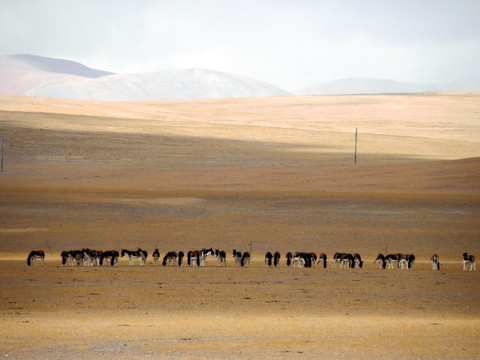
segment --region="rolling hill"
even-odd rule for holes
[[[0,93],[5,94],[102,101],[126,101],[180,99],[231,98],[277,96],[291,95],[282,89],[264,82],[239,75],[203,69],[169,69],[157,72],[133,74],[115,74],[105,71],[90,68],[70,60],[55,59],[30,55],[0,56]]]
[[[480,79],[466,79],[448,83],[412,83],[381,79],[371,79],[359,78],[343,79],[314,84],[294,92],[290,92],[268,83],[236,74],[198,68],[184,69],[167,69],[153,72],[129,74],[117,74],[107,71],[90,68],[74,61],[25,54],[0,56],[0,94],[34,96],[82,100],[105,101],[185,100],[192,99],[227,98],[268,97],[298,95],[382,94],[451,91],[480,91]]]

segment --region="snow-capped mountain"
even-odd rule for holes
[[[8,94],[106,101],[124,101],[178,99],[229,98],[271,96],[286,96],[290,93],[268,83],[238,75],[203,69],[170,69],[157,72],[133,74],[115,74],[105,71],[92,69],[78,63],[66,60],[46,58],[32,55],[13,55],[11,56],[0,56],[0,93]]]

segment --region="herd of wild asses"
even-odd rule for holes
[[[139,260],[140,266],[145,266],[148,252],[139,248],[135,250],[122,249],[120,253],[116,250],[100,251],[85,248],[81,250],[62,251],[61,256],[62,266],[100,266],[104,265],[117,266],[119,257],[127,256],[130,266],[134,266],[134,260]],[[310,268],[319,265],[323,268],[327,268],[327,256],[324,252],[318,255],[313,252],[288,252],[285,256],[287,267]],[[218,249],[205,248],[201,250],[189,250],[186,255],[187,267],[206,267],[207,256],[216,256],[218,267],[226,267],[226,252]],[[415,261],[414,254],[396,254],[378,255],[374,262],[378,269],[411,269]],[[358,253],[334,253],[332,261],[332,269],[338,266],[342,268],[362,268],[364,262]],[[168,251],[162,259],[162,266],[183,266],[185,255],[184,251]],[[249,252],[243,253],[233,249],[234,266],[245,267],[249,266],[251,257]],[[277,251],[273,253],[269,252],[265,253],[265,267],[280,267],[281,254]],[[27,265],[34,266],[39,260],[44,266],[45,254],[43,250],[31,251],[27,258]],[[475,256],[465,252],[462,257],[463,265],[463,270],[476,270]],[[431,256],[432,270],[440,270],[439,256],[435,254]],[[155,266],[159,266],[161,256],[159,250],[155,249],[152,255]]]

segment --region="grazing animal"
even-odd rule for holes
[[[317,257],[315,253],[296,252],[293,256],[293,266],[296,267],[302,268],[303,267],[311,268],[311,267],[316,265],[316,263]]]
[[[271,267],[272,265],[273,260],[273,256],[271,252],[267,252],[265,256],[265,266],[267,267]]]
[[[30,252],[27,258],[27,265],[30,266],[36,265],[36,263],[37,259],[41,260],[41,265],[43,266],[44,264],[45,254],[43,250],[35,250]]]
[[[341,259],[340,267],[343,268],[353,268],[354,266],[354,258],[352,254],[344,254],[346,253],[342,254]]]
[[[413,267],[415,260],[415,256],[414,254],[410,254],[408,255],[407,256],[407,269],[409,269],[413,268]]]
[[[176,266],[177,262],[176,263],[178,254],[174,251],[169,251],[164,257],[162,262],[162,266]]]
[[[62,251],[61,253],[62,263],[62,267],[65,266],[70,265],[71,267],[73,259],[69,252],[70,251]]]
[[[375,262],[377,265],[377,269],[385,269],[386,267],[386,262],[385,257],[384,255],[380,253],[377,257],[375,261]]]
[[[114,250],[109,250],[111,251],[107,251],[103,252],[100,258],[100,265],[103,265],[105,259],[110,259],[110,266],[118,266],[118,261],[119,255],[120,255],[118,251]]]
[[[320,253],[318,257],[318,264],[322,263],[321,264],[321,266],[324,268],[328,267],[327,266],[327,255],[324,253]]]
[[[98,266],[100,263],[100,261],[103,251],[91,250],[87,248],[84,248],[83,250],[82,248],[84,260],[83,261],[83,266]]]
[[[388,269],[393,269],[394,262],[395,263],[397,264],[397,268],[400,268],[400,263],[402,256],[402,254],[389,254],[385,256],[385,260],[388,264]]]
[[[206,260],[207,256],[212,255],[214,255],[214,252],[212,248],[208,249],[203,249],[199,251],[197,251],[199,250],[189,251],[187,255],[188,259],[187,259],[189,267],[190,266],[205,267],[206,265]]]
[[[187,265],[191,267],[193,266],[197,266],[197,259],[199,259],[198,252],[198,251],[189,250],[187,254]]]
[[[68,251],[70,265],[73,265],[73,261],[76,261],[76,265],[79,266],[80,266],[81,263],[83,266],[84,258],[84,254],[82,250],[72,250]]]
[[[233,249],[233,257],[235,262],[235,266],[241,266],[242,254],[241,252],[236,251],[236,249]]]
[[[246,267],[250,264],[250,260],[251,256],[250,256],[249,252],[245,252],[242,256],[241,261],[241,267]]]
[[[475,256],[473,255],[469,255],[466,251],[463,255],[463,269],[464,271],[467,270],[467,266],[470,265],[470,271],[475,270],[476,270],[475,260]]]
[[[205,267],[206,265],[206,260],[207,256],[212,255],[213,257],[214,253],[214,252],[212,248],[208,249],[202,249],[202,251],[200,253],[200,267]]]
[[[305,259],[300,252],[297,252],[293,254],[293,268],[298,267],[300,268],[305,266]]]
[[[154,266],[158,266],[159,259],[160,257],[160,253],[158,249],[159,248],[155,248],[154,253],[153,251],[152,256],[154,260]]]
[[[286,255],[286,266],[289,267],[292,265],[292,260],[293,256],[291,252],[288,252]]]
[[[353,254],[353,268],[362,268],[364,263],[361,258],[361,257],[358,253],[354,253],[356,254]]]
[[[340,268],[353,268],[354,266],[354,258],[352,254],[346,253],[335,253],[333,257],[332,269],[336,267],[336,264],[340,264]]]
[[[344,253],[338,253],[338,252],[333,255],[332,269],[333,268],[335,268],[337,264],[341,264],[342,260],[342,255],[343,257]]]
[[[133,260],[138,259],[140,260],[140,266],[145,266],[146,260],[148,256],[148,252],[139,248],[135,251],[127,250],[126,249],[122,249],[121,253],[121,257],[127,255],[127,256],[129,260],[129,265],[133,267]]]
[[[275,252],[273,256],[274,262],[273,261],[274,267],[279,267],[279,263],[281,258],[281,254],[277,251],[278,252]]]
[[[437,254],[433,254],[431,258],[432,266],[432,270],[440,270],[440,266],[439,257]]]
[[[226,266],[226,255],[225,251],[217,249],[216,248],[215,255],[217,259],[217,266],[222,267]]]
[[[178,266],[181,267],[182,267],[183,260],[184,256],[184,252],[183,251],[179,251],[177,258],[178,260]]]

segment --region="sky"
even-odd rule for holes
[[[93,68],[120,73],[154,72],[170,68],[202,68],[238,74],[265,81],[292,92],[321,82],[349,78],[370,78],[422,83],[427,82],[448,82],[463,79],[480,78],[480,0],[248,0],[38,0],[0,0],[0,55],[29,54],[72,60]]]

